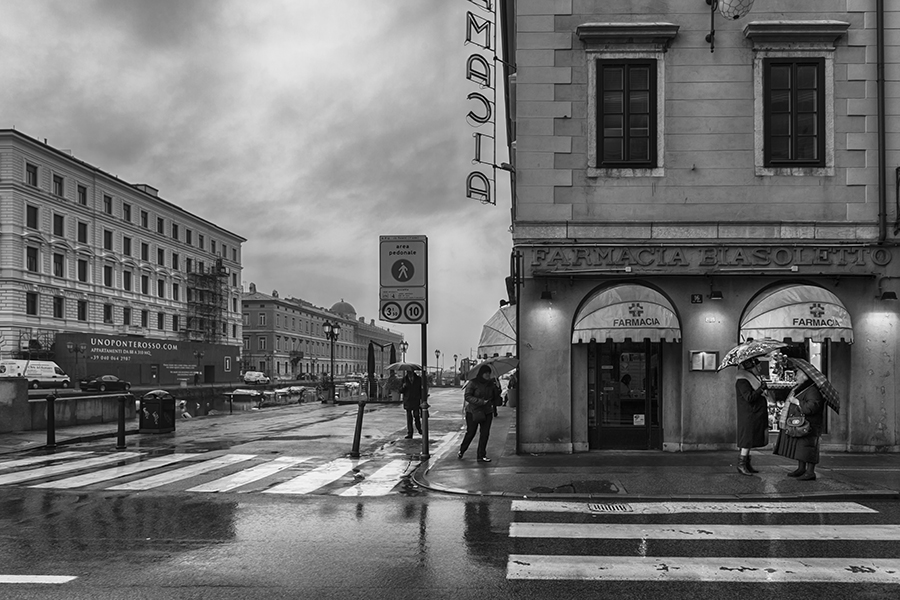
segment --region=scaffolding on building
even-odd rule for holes
[[[189,341],[212,343],[223,342],[227,336],[227,281],[228,273],[220,257],[212,268],[196,270],[189,273],[186,294],[186,327],[182,331],[182,336]]]

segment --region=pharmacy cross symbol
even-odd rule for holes
[[[391,273],[394,279],[400,282],[408,281],[413,277],[415,270],[413,265],[409,260],[401,259],[394,263],[391,268]]]
[[[644,311],[642,305],[639,303],[633,303],[629,306],[628,310],[632,317],[640,317]]]
[[[812,303],[810,307],[810,313],[813,317],[818,318],[822,317],[825,312],[823,306],[819,303]]]

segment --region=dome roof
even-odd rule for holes
[[[351,304],[346,302],[342,300],[333,305],[330,310],[334,313],[344,316],[349,316],[351,315],[355,317],[357,313],[355,308]]]

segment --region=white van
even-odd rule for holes
[[[67,388],[71,386],[70,377],[53,361],[23,360],[1,360],[0,365],[0,377],[23,377],[28,380],[30,388],[35,389],[42,387],[58,387]]]

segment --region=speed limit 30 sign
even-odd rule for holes
[[[427,236],[380,236],[380,312],[383,320],[398,323],[427,324]]]

